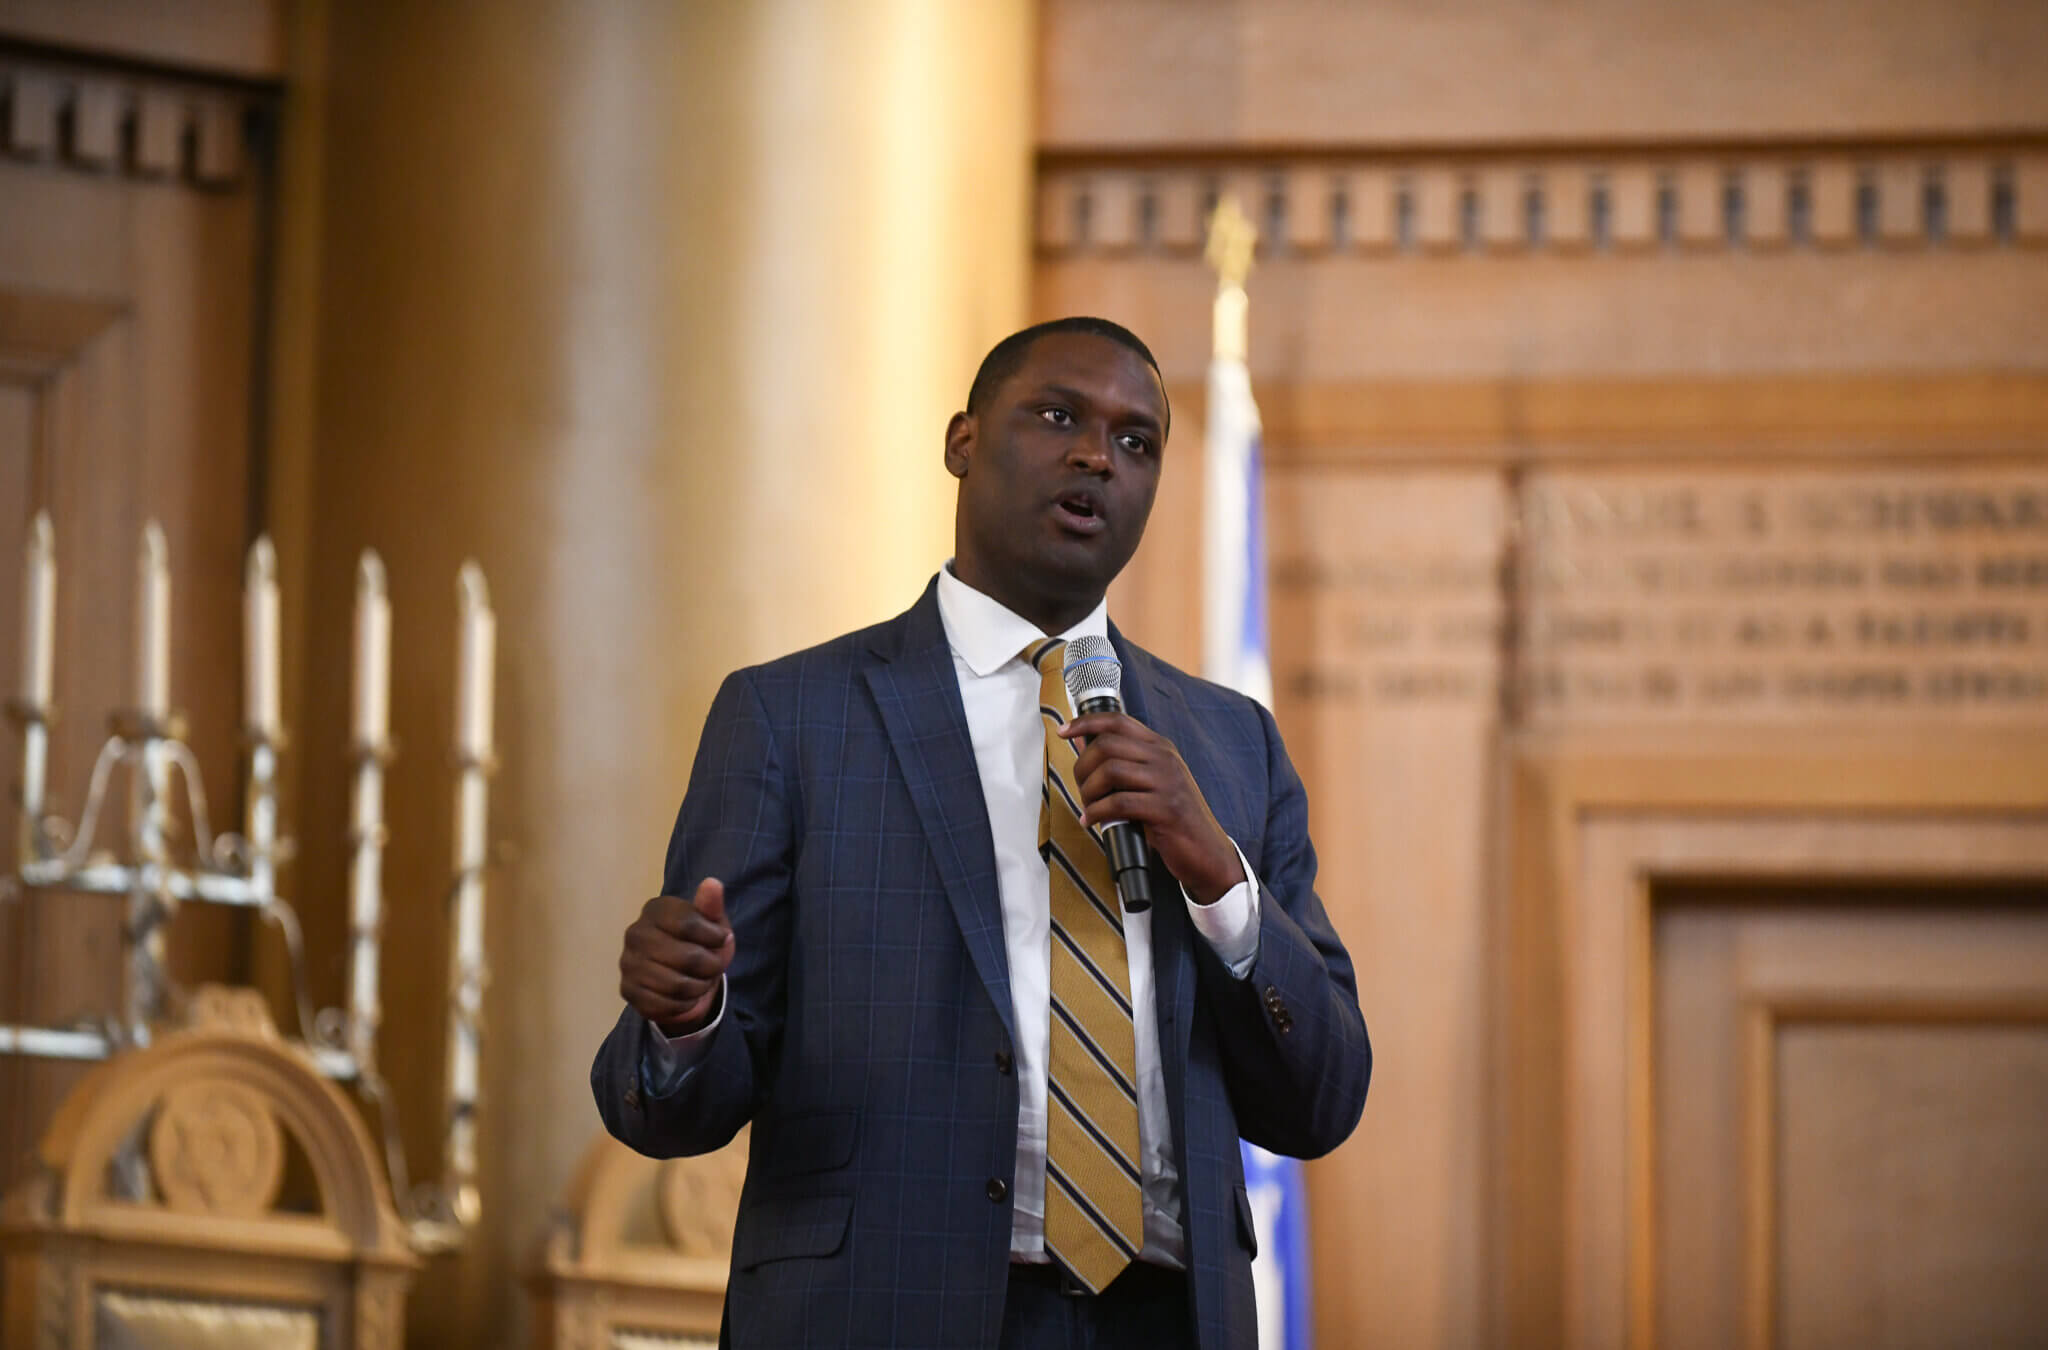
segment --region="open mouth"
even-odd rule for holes
[[[1055,502],[1055,515],[1063,527],[1077,533],[1093,534],[1106,527],[1107,522],[1103,503],[1095,494],[1078,490],[1060,497]]]

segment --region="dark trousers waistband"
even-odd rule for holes
[[[1098,1296],[1094,1296],[1057,1263],[1030,1264],[1013,1262],[1008,1269],[1011,1284],[1021,1284],[1074,1297],[1128,1298],[1151,1299],[1185,1293],[1188,1278],[1185,1272],[1141,1261],[1132,1263]]]

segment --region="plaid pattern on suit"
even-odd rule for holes
[[[934,585],[901,617],[727,678],[713,705],[667,854],[664,893],[689,895],[704,876],[721,878],[737,941],[723,1022],[698,1069],[665,1098],[640,1089],[643,1024],[627,1009],[598,1052],[591,1087],[608,1130],[633,1148],[658,1158],[708,1152],[754,1121],[751,1159],[736,1228],[724,1342],[734,1347],[970,1347],[996,1344],[1006,1289],[1018,1103],[1012,1004],[990,827]],[[1254,1238],[1237,1143],[1240,1135],[1279,1153],[1316,1157],[1347,1138],[1363,1110],[1372,1061],[1351,964],[1316,894],[1304,794],[1269,715],[1254,702],[1160,662],[1112,630],[1130,713],[1175,742],[1218,820],[1262,881],[1259,954],[1247,980],[1232,980],[1177,902],[1154,905],[1153,937],[1162,1060],[1181,1176],[1194,1317],[1202,1350],[1251,1350],[1257,1343],[1250,1266]],[[1179,895],[1154,854],[1156,895]]]

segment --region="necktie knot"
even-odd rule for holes
[[[1049,638],[1034,640],[1020,654],[1023,659],[1033,666],[1042,676],[1060,670],[1066,644],[1064,639]]]

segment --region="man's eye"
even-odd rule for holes
[[[1066,409],[1059,407],[1050,407],[1042,410],[1040,415],[1053,424],[1063,426],[1071,424],[1073,420],[1072,414]]]
[[[1125,449],[1132,454],[1146,455],[1151,453],[1151,444],[1148,439],[1142,436],[1133,434],[1128,434],[1120,438]]]

